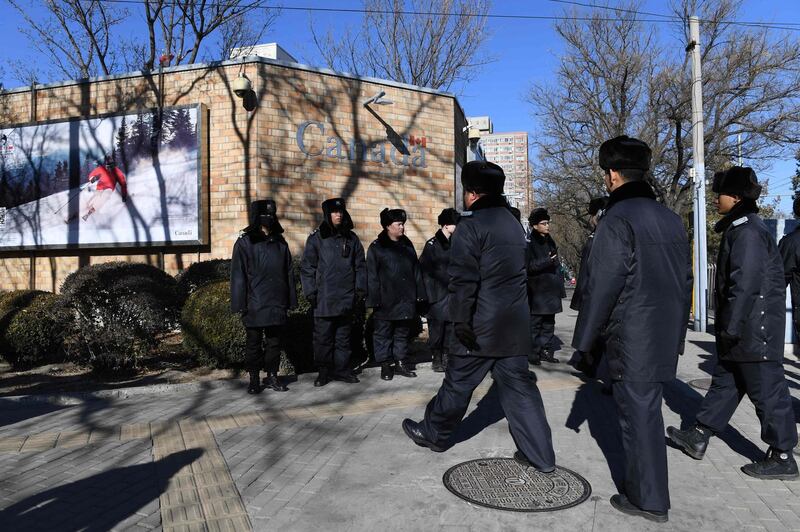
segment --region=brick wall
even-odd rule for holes
[[[208,112],[208,160],[209,244],[200,248],[176,248],[115,251],[49,252],[4,253],[0,259],[0,289],[28,288],[31,275],[31,257],[35,257],[35,288],[56,291],[65,277],[81,265],[116,260],[160,264],[162,251],[165,270],[173,274],[201,259],[228,258],[240,229],[247,225],[247,205],[251,199],[271,197],[278,201],[279,214],[293,253],[300,254],[306,237],[321,221],[320,202],[329,197],[344,196],[365,249],[380,230],[378,214],[383,207],[404,207],[410,214],[406,232],[419,250],[436,229],[436,217],[442,208],[454,206],[454,164],[465,164],[461,130],[466,122],[460,107],[453,97],[264,62],[252,61],[194,69],[173,69],[150,77],[130,76],[77,84],[39,87],[33,99],[29,91],[15,91],[0,95],[0,123],[4,126],[31,123],[32,99],[35,111],[34,122],[111,113],[129,113],[158,106],[156,89],[163,80],[163,105],[205,104]],[[409,135],[426,138],[424,169],[391,163],[392,143],[399,146]],[[251,81],[258,103],[250,113],[229,88],[241,69]],[[348,160],[349,142],[356,137],[367,144],[367,160]],[[316,124],[309,127],[303,137],[307,151],[320,156],[307,155],[299,149],[296,138],[299,125],[308,120],[324,124],[324,135]],[[361,102],[383,89],[393,105],[364,107]],[[334,143],[329,137],[342,139],[341,158],[324,156]],[[383,148],[387,163],[373,161],[371,149],[379,155]],[[409,161],[421,154],[410,146]],[[404,160],[394,147],[396,160]]]

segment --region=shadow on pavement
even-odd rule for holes
[[[67,530],[100,531],[108,530],[131,516],[148,503],[158,498],[165,489],[170,478],[183,468],[198,459],[204,453],[199,448],[174,453],[158,461],[113,469],[73,482],[52,488],[31,496],[0,511],[0,521],[4,530]]]
[[[68,407],[45,403],[37,403],[21,404],[15,401],[0,398],[0,427],[15,424],[33,418],[63,409]]]
[[[477,404],[475,409],[465,417],[452,435],[447,443],[448,448],[468,440],[482,432],[484,429],[505,418],[505,414],[500,402],[497,384],[493,382],[486,394],[480,400]]]
[[[608,465],[610,474],[614,483],[618,490],[623,490],[624,484],[625,460],[618,421],[618,416],[615,403],[611,397],[601,393],[601,383],[593,381],[586,381],[578,388],[569,414],[564,426],[578,433],[582,424],[586,422],[591,436],[597,443]]]
[[[703,398],[701,394],[681,380],[675,379],[669,383],[665,383],[663,396],[665,404],[675,413],[681,417],[681,429],[686,429],[694,424]],[[735,452],[752,461],[757,461],[763,459],[764,453],[759,447],[744,436],[729,424],[724,431],[716,436]],[[669,439],[667,439],[667,444],[674,448]]]

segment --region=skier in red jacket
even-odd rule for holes
[[[127,185],[125,175],[115,164],[113,157],[107,156],[104,164],[98,160],[97,166],[88,176],[89,183],[95,184],[95,191],[88,201],[86,207],[86,213],[81,217],[85,222],[91,214],[100,209],[110,199],[118,185],[119,185],[123,203],[127,201]]]

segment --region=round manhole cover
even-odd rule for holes
[[[482,506],[497,509],[526,512],[552,511],[568,508],[579,504],[587,499],[591,493],[591,486],[582,476],[562,467],[557,467],[554,472],[547,474],[539,472],[532,468],[521,465],[511,458],[488,458],[469,461],[452,467],[444,474],[443,481],[448,490],[463,499]]]
[[[700,378],[698,379],[690,380],[688,383],[691,387],[702,390],[708,390],[711,385],[711,378]]]

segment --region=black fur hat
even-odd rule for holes
[[[550,217],[546,208],[535,208],[530,214],[528,220],[530,225],[535,225],[545,220],[550,220]]]
[[[521,223],[521,210],[516,207],[510,206],[509,209],[516,219]]]
[[[447,208],[442,210],[438,217],[437,221],[440,226],[447,225],[455,225],[459,223],[460,215],[456,209],[451,208]]]
[[[463,166],[461,174],[461,181],[462,185],[465,190],[494,195],[502,195],[505,181],[505,175],[501,167],[493,163],[486,161],[470,161]]]
[[[724,171],[715,173],[713,182],[712,191],[718,194],[734,195],[739,196],[745,199],[756,200],[760,196],[762,188],[759,184],[755,173],[752,168],[746,167],[734,166]]]
[[[588,207],[588,213],[592,216],[596,215],[599,211],[605,209],[608,201],[608,197],[604,196],[602,197],[594,198],[590,200]]]
[[[380,213],[380,220],[381,226],[385,228],[392,223],[397,222],[401,222],[405,223],[407,219],[406,212],[402,209],[392,209],[384,208]]]
[[[250,203],[249,220],[249,227],[245,230],[252,230],[264,225],[273,233],[283,233],[284,231],[278,220],[276,202],[271,199],[265,199],[263,200],[255,200]]]
[[[636,169],[645,171],[649,170],[651,157],[651,150],[647,144],[640,140],[623,135],[612,139],[608,140],[601,145],[599,151],[599,165],[604,170]]]
[[[333,226],[331,218],[331,213],[336,212],[342,212],[342,220],[340,225],[338,228],[339,231],[347,231],[352,230],[354,226],[351,218],[346,208],[346,204],[343,198],[331,198],[322,202],[321,206],[324,218],[324,223],[327,223],[328,227],[333,231]]]

